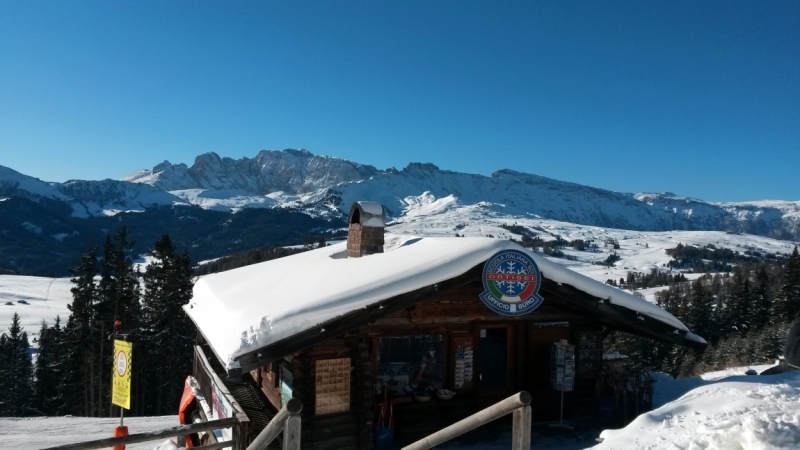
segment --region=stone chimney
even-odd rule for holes
[[[352,204],[348,222],[349,223],[347,245],[347,257],[360,257],[366,255],[383,252],[384,240],[385,216],[385,211],[381,203],[362,201],[361,201]]]

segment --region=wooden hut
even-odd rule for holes
[[[527,389],[533,396],[533,421],[556,420],[560,414],[560,393],[553,384],[569,385],[564,398],[565,417],[590,416],[594,413],[604,334],[615,329],[662,341],[691,346],[705,346],[705,341],[660,307],[574,272],[504,239],[384,236],[384,216],[382,205],[359,201],[351,209],[348,242],[201,278],[195,285],[193,300],[184,308],[198,327],[198,349],[222,377],[251,387],[238,391],[253,398],[237,398],[238,404],[263,402],[276,411],[292,397],[304,402],[302,447],[317,449],[372,449],[376,426],[375,403],[386,396],[393,405],[395,443],[406,443],[450,424],[514,392]],[[553,344],[566,342],[574,348],[574,371],[567,377],[552,360]],[[436,394],[441,390],[456,392],[452,398]]]

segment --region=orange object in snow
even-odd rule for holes
[[[128,427],[126,426],[118,426],[114,428],[114,433],[113,437],[117,437],[128,436]],[[123,445],[113,446],[113,450],[125,450],[125,445]]]
[[[178,415],[180,424],[182,425],[191,424],[191,417],[187,417],[186,410],[195,398],[194,392],[188,382],[191,377],[189,375],[185,384],[183,393],[180,402]],[[193,447],[190,436],[186,435],[186,449]]]

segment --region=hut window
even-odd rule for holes
[[[293,399],[293,375],[288,366],[282,363],[279,365],[280,369],[280,391],[281,405],[285,406],[292,397]]]
[[[429,395],[434,391],[443,388],[444,370],[443,335],[419,335],[421,336],[385,337],[379,339],[378,348],[378,368],[376,392],[381,392],[385,389],[390,397],[409,397],[416,393]]]
[[[346,412],[350,411],[350,378],[351,358],[339,358],[333,359],[317,360],[315,367],[316,371],[315,402],[315,415],[322,415]]]

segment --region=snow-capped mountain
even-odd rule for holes
[[[432,164],[412,163],[402,169],[380,170],[333,157],[316,156],[304,150],[260,151],[255,158],[229,159],[211,153],[198,156],[192,166],[164,162],[149,170],[137,171],[121,180],[46,182],[0,166],[0,267],[26,273],[64,273],[90,245],[102,242],[105,236],[125,225],[131,231],[138,251],[145,252],[160,235],[167,233],[196,260],[211,259],[235,252],[271,245],[293,245],[343,227],[351,203],[358,200],[378,201],[387,207],[393,225],[414,234],[432,226],[445,235],[464,234],[456,225],[489,229],[470,232],[476,235],[500,235],[499,224],[515,222],[532,227],[543,227],[542,221],[642,232],[710,231],[751,234],[784,240],[800,241],[800,202],[770,201],[743,203],[715,203],[669,194],[637,194],[621,193],[503,169],[487,176],[443,170]]]
[[[165,191],[200,189],[219,191],[236,191],[254,195],[265,195],[275,192],[285,192],[293,194],[302,194],[343,183],[362,180],[381,173],[378,169],[337,158],[325,156],[316,156],[305,150],[262,150],[253,158],[243,158],[236,160],[227,157],[221,158],[215,153],[208,153],[197,156],[193,166],[189,167],[184,164],[172,164],[167,161],[158,164],[151,170],[141,170],[124,177],[123,181],[147,184]]]
[[[71,209],[73,217],[86,218],[91,216],[112,215],[122,211],[141,211],[154,206],[170,205],[184,201],[172,194],[145,184],[138,184],[108,179],[96,181],[71,180],[64,183],[49,183],[20,173],[6,167],[0,166],[0,196],[18,195],[36,200],[44,198],[67,203]]]
[[[34,198],[45,197],[69,203],[75,217],[111,215],[121,211],[140,211],[155,205],[196,205],[209,210],[238,212],[243,208],[291,208],[319,217],[344,217],[354,200],[371,200],[383,203],[395,220],[409,214],[419,214],[418,207],[461,208],[482,205],[508,217],[536,217],[588,225],[636,230],[662,231],[673,230],[712,230],[749,233],[784,239],[800,239],[800,201],[768,201],[737,203],[715,203],[668,193],[622,193],[505,169],[486,176],[443,170],[432,164],[411,163],[402,170],[392,168],[385,171],[334,157],[313,155],[307,150],[262,150],[253,158],[231,159],[208,153],[198,156],[192,166],[162,162],[151,169],[135,171],[121,180],[71,181],[64,183],[47,183],[0,166],[0,194],[15,192]]]

